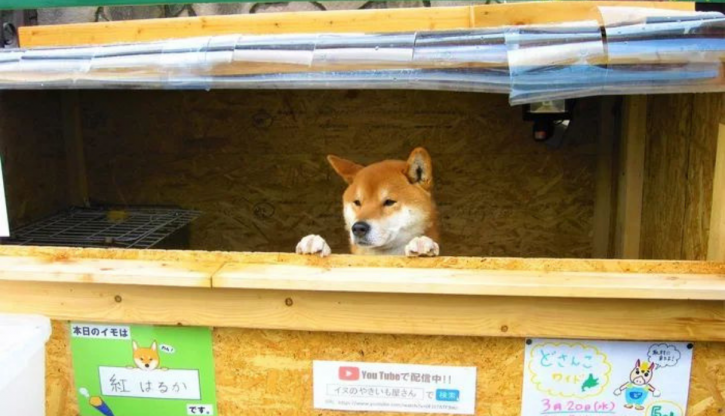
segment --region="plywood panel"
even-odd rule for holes
[[[689,143],[690,148],[688,160],[686,206],[684,225],[686,232],[684,233],[682,258],[702,260],[707,259],[711,211],[712,205],[714,173],[718,135],[720,110],[722,103],[722,94],[699,94],[694,96],[692,112],[692,128]]]
[[[84,128],[91,198],[120,204],[174,204],[203,211],[205,215],[192,225],[191,247],[203,249],[271,251],[293,251],[298,239],[310,233],[322,234],[336,253],[348,251],[340,204],[344,184],[328,166],[324,156],[331,153],[366,163],[388,158],[405,158],[415,146],[425,146],[432,155],[436,174],[435,195],[441,211],[443,255],[587,257],[592,253],[592,226],[599,100],[582,100],[577,107],[579,127],[574,127],[563,148],[554,150],[533,142],[529,124],[522,122],[520,108],[510,107],[504,96],[477,94],[407,91],[309,91],[125,92],[82,92]]]
[[[347,334],[216,328],[213,334],[219,414],[224,416],[241,415],[332,415],[336,412],[313,411],[312,406],[312,359],[477,366],[478,370],[476,414],[502,416],[518,416],[520,412],[524,344],[523,339],[425,336]],[[696,343],[688,409],[689,416],[716,416],[725,408],[722,393],[725,388],[725,343]],[[67,326],[64,322],[55,321],[53,327],[53,335],[48,345],[46,386],[49,391],[46,400],[48,416],[75,416],[78,411],[73,383]]]
[[[641,251],[643,258],[679,259],[682,255],[682,243],[685,232],[684,220],[687,204],[687,176],[689,160],[689,147],[693,102],[693,95],[650,96],[648,110],[648,129],[643,206]]]
[[[54,92],[0,91],[0,148],[11,232],[16,227],[50,214],[66,206],[68,200],[66,180],[65,152],[61,124],[59,95]]]
[[[722,97],[718,94],[690,94],[680,95],[649,96],[645,179],[644,190],[641,249],[644,258],[687,259],[703,259],[707,258],[717,138]]]

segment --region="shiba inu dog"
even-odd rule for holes
[[[424,148],[415,148],[406,161],[394,160],[387,160],[363,166],[336,156],[328,156],[328,161],[337,173],[349,185],[343,195],[343,214],[350,241],[352,254],[380,255],[437,256],[439,252],[437,222],[437,210],[431,193],[433,182],[431,158]],[[318,235],[308,235],[299,242],[295,251],[300,254],[317,254],[324,257],[331,253],[331,249],[323,238]]]
[[[157,344],[155,340],[149,348],[140,348],[136,342],[137,341],[132,341],[133,353],[133,359],[136,366],[138,368],[145,371],[152,371],[160,367],[160,357],[157,348]]]

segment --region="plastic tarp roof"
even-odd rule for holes
[[[296,35],[227,35],[140,43],[62,48],[0,50],[0,89],[118,88],[141,89],[415,89],[466,91],[509,94],[511,104],[599,95],[698,92],[723,92],[725,88],[722,62],[725,57],[725,16],[719,13],[704,13],[630,7],[600,7],[601,21],[580,21],[554,25],[518,26],[470,30],[397,33],[300,34]]]

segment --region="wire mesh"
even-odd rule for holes
[[[156,245],[197,218],[201,214],[196,211],[166,208],[133,207],[119,210],[104,208],[83,208],[73,207],[42,220],[20,228],[8,239],[4,240],[7,244],[51,246],[92,247],[151,248]]]

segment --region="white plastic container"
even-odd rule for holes
[[[0,405],[2,415],[45,416],[45,345],[49,338],[51,332],[50,319],[41,316],[31,315],[10,315],[0,314]]]

